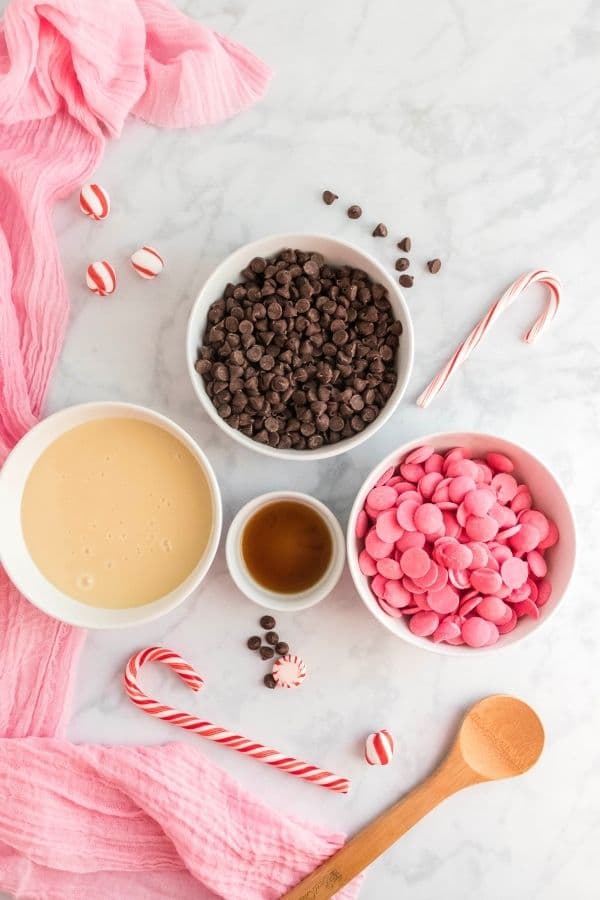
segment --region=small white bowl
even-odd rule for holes
[[[317,604],[331,592],[339,580],[343,570],[345,558],[345,544],[343,532],[335,516],[322,502],[304,493],[288,491],[276,491],[261,495],[248,502],[235,516],[228,531],[226,542],[226,557],[230,575],[239,589],[250,599],[264,608],[286,612],[293,612],[308,608]],[[243,531],[250,517],[259,509],[270,503],[281,500],[295,500],[305,504],[316,510],[328,526],[332,540],[332,556],[329,566],[319,582],[302,593],[291,595],[276,593],[268,590],[256,582],[249,573],[244,561],[241,546]]]
[[[367,609],[387,629],[410,644],[438,654],[468,657],[474,654],[495,651],[517,644],[539,630],[552,616],[563,599],[574,569],[576,554],[576,537],[574,520],[563,490],[556,479],[540,460],[521,446],[495,436],[471,432],[429,434],[402,446],[383,459],[369,474],[358,492],[350,513],[347,531],[347,551],[349,568],[356,588]],[[436,450],[443,451],[455,446],[470,448],[477,457],[493,450],[509,455],[515,465],[515,476],[529,485],[535,505],[557,524],[560,535],[559,541],[547,554],[548,578],[552,584],[552,596],[544,606],[538,621],[528,617],[521,618],[513,631],[501,637],[497,643],[488,647],[476,649],[463,645],[454,646],[414,635],[408,628],[406,617],[396,619],[389,616],[380,608],[370,589],[368,579],[360,570],[358,563],[358,542],[355,535],[356,521],[368,493],[386,469],[423,444],[433,445]]]
[[[32,603],[51,616],[70,624],[87,628],[111,629],[137,625],[159,618],[182,603],[202,581],[212,564],[219,542],[222,524],[222,509],[220,492],[214,472],[205,454],[187,433],[171,420],[152,410],[132,404],[111,402],[94,402],[66,408],[44,419],[26,434],[9,455],[0,474],[0,559],[12,582]],[[195,568],[181,584],[167,595],[147,604],[127,609],[96,608],[80,602],[63,593],[44,577],[31,558],[24,539],[21,522],[21,504],[23,491],[32,467],[45,449],[65,432],[85,422],[106,417],[137,418],[161,427],[179,439],[201,465],[210,487],[213,509],[213,527],[205,552]]]
[[[298,461],[312,461],[336,456],[361,444],[385,424],[399,404],[408,383],[413,365],[414,341],[411,317],[403,295],[391,273],[369,254],[350,243],[322,234],[274,234],[246,245],[235,251],[222,262],[207,279],[193,305],[188,322],[186,348],[188,369],[194,389],[202,405],[212,420],[232,438],[251,450],[273,457]],[[196,371],[197,351],[205,331],[208,310],[211,304],[222,296],[227,283],[239,281],[241,271],[254,256],[269,257],[287,247],[307,251],[319,252],[333,265],[347,265],[364,270],[371,278],[386,287],[394,315],[402,324],[403,328],[397,360],[398,379],[394,391],[376,419],[353,437],[313,450],[278,449],[257,442],[228,425],[219,415],[206,391],[202,377]]]

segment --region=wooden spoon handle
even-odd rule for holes
[[[328,900],[369,865],[415,824],[443,800],[458,790],[478,780],[474,773],[459,760],[448,760],[442,767],[393,806],[360,831],[329,859],[282,897],[281,900]]]

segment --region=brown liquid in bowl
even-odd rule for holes
[[[252,515],[244,528],[241,542],[243,559],[251,577],[263,587],[275,593],[292,594],[307,590],[319,582],[327,570],[332,557],[332,537],[328,526],[320,514],[309,505],[295,500],[279,500],[267,504]]]

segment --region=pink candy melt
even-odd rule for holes
[[[404,533],[403,529],[397,522],[396,510],[394,508],[380,513],[377,517],[376,522],[375,529],[377,537],[381,540],[388,543],[394,543],[402,537]]]
[[[412,548],[405,551],[401,557],[400,562],[403,572],[411,578],[420,578],[428,572],[430,564],[430,559],[425,550],[416,548]]]
[[[397,497],[396,491],[391,487],[384,485],[376,487],[369,493],[367,501],[371,508],[375,510],[384,510],[390,508],[395,504]]]
[[[442,454],[425,444],[412,451],[395,466],[389,467],[370,491],[356,521],[355,530],[359,551],[358,564],[383,612],[392,617],[407,620],[410,631],[420,638],[477,648],[489,646],[514,629],[523,617],[540,618],[540,611],[550,597],[552,588],[547,578],[548,564],[544,554],[560,539],[556,526],[544,513],[534,508],[530,488],[519,481],[512,460],[504,454],[491,451],[482,458],[473,458],[468,448],[455,447]]]

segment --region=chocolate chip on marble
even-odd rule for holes
[[[262,646],[259,651],[260,656],[263,660],[267,660],[273,658],[274,654],[274,649],[269,646]]]
[[[259,649],[261,645],[261,638],[258,636],[252,636],[248,638],[247,643],[248,648],[254,651]]]
[[[411,275],[404,274],[400,276],[399,281],[400,285],[406,288],[412,287],[414,282],[414,277]]]
[[[274,631],[268,631],[265,636],[265,641],[270,645],[276,645],[279,640],[278,634]]]
[[[358,205],[354,204],[349,207],[347,211],[348,217],[352,219],[356,219],[360,218],[362,214],[362,208]]]
[[[407,236],[397,243],[397,247],[403,251],[408,252],[411,250],[412,244],[411,238]]]
[[[335,200],[339,199],[338,195],[329,190],[323,190],[322,196],[323,202],[327,205],[332,205],[335,201]]]
[[[441,260],[437,258],[427,261],[427,267],[430,273],[436,274],[440,271],[441,267]]]
[[[270,689],[274,689],[277,687],[277,683],[272,673],[268,673],[263,677],[263,682],[266,687]]]
[[[372,237],[387,237],[388,233],[388,230],[386,225],[382,223],[377,224],[372,233]]]
[[[401,257],[396,260],[395,265],[395,269],[400,272],[404,271],[409,268],[410,262],[408,258],[404,257]]]

